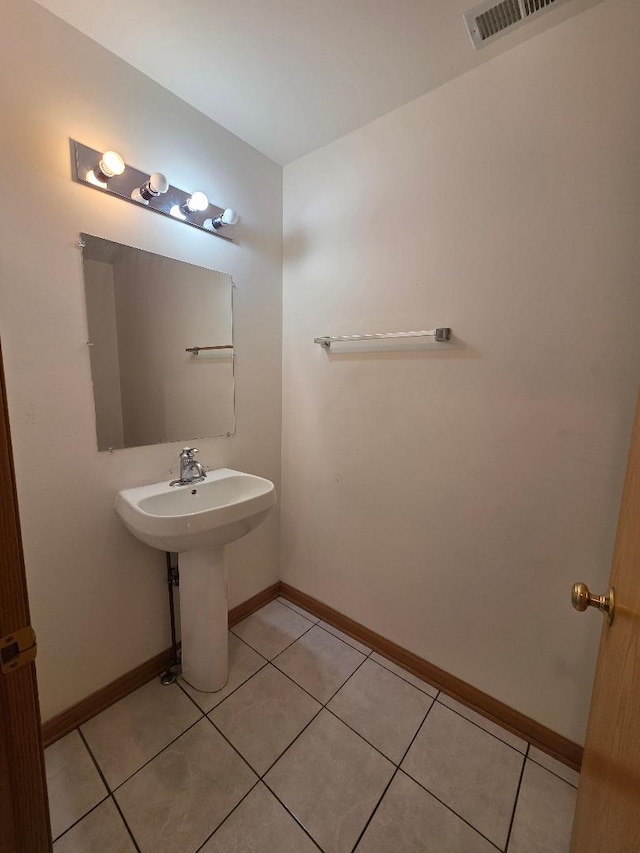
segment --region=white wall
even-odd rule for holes
[[[39,639],[38,672],[43,718],[50,717],[169,646],[164,555],[141,545],[126,531],[112,511],[117,489],[169,478],[176,473],[179,443],[109,453],[97,453],[80,251],[75,246],[81,231],[230,273],[236,282],[235,312],[237,435],[199,442],[201,462],[210,467],[230,466],[264,475],[279,485],[280,455],[282,169],[135,70],[29,0],[0,0],[2,47],[0,54],[0,166],[2,193],[0,317],[32,618]],[[237,246],[71,182],[69,136],[98,149],[114,148],[140,169],[165,171],[174,185],[205,191],[214,203],[236,207],[242,216]],[[230,548],[230,605],[235,606],[278,578],[278,521],[276,513],[258,531]]]
[[[569,606],[569,585],[582,578],[600,592],[607,580],[634,405],[640,374],[640,173],[637,166],[640,131],[640,4],[635,0],[609,0],[348,136],[285,168],[285,228],[283,418],[283,579],[566,736],[583,740],[601,620],[593,613],[577,616]],[[412,354],[328,355],[312,342],[314,335],[431,328],[439,324],[453,327],[457,347]]]

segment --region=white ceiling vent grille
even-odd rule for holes
[[[511,30],[533,16],[537,16],[542,12],[566,2],[566,0],[503,0],[497,3],[493,0],[488,0],[466,13],[464,19],[475,48],[479,49],[506,31]]]

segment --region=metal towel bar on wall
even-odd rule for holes
[[[185,348],[185,351],[197,356],[200,351],[220,350],[233,349],[233,345],[219,345],[217,346],[196,346]]]
[[[439,327],[429,331],[420,331],[362,334],[358,335],[332,336],[314,337],[314,342],[329,350],[332,342],[352,342],[378,340],[403,338],[428,337],[433,337],[436,342],[445,342],[450,340],[451,336],[451,328],[445,327]]]

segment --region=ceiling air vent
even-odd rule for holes
[[[567,0],[503,0],[497,3],[493,0],[489,0],[472,9],[463,16],[475,48],[479,49],[503,33],[521,24],[530,18],[561,4]]]

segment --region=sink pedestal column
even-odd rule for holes
[[[181,635],[182,643],[182,675],[186,682],[201,692],[214,692],[222,689],[228,681],[228,628],[227,583],[223,547],[209,550],[184,551],[179,554]]]

